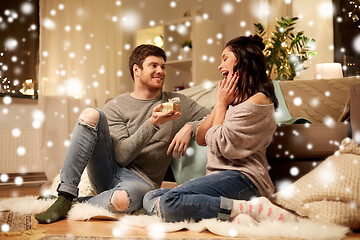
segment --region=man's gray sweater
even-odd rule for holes
[[[183,127],[186,122],[193,126],[193,135],[196,130],[196,125],[202,118],[210,113],[210,110],[201,106],[191,99],[181,94],[166,92],[161,92],[157,98],[149,100],[142,100],[134,98],[128,93],[120,95],[106,104],[103,109],[107,118],[112,139],[116,162],[121,166],[135,171],[146,179],[150,181],[155,187],[159,187],[165,175],[171,159],[171,155],[166,154],[168,147],[176,133]],[[168,98],[180,97],[181,113],[183,114],[178,118],[172,121],[166,123],[157,128],[153,126],[149,119],[152,114],[154,108],[157,104],[168,102]]]

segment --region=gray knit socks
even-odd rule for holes
[[[241,215],[245,214],[248,215],[258,222],[264,221],[268,221],[275,222],[273,221],[293,222],[297,222],[297,216],[271,203],[267,198],[263,197],[259,197],[251,201],[239,200],[233,200],[233,207],[231,213],[231,218],[233,222],[239,221],[240,224]]]
[[[63,218],[65,218],[72,205],[72,201],[62,196],[59,196],[52,206],[44,212],[40,214],[35,215],[35,219],[39,221],[39,223],[46,224],[55,222]]]

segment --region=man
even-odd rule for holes
[[[198,120],[209,114],[210,110],[202,107],[192,100],[180,94],[163,92],[162,87],[165,81],[166,73],[165,69],[166,55],[162,49],[152,45],[145,44],[135,48],[129,59],[129,69],[134,82],[134,91],[120,95],[106,104],[103,110],[92,108],[87,108],[81,113],[73,131],[69,148],[66,155],[60,176],[61,182],[57,189],[59,197],[49,209],[34,217],[41,223],[51,223],[65,217],[70,209],[72,200],[78,197],[78,185],[83,171],[87,166],[88,175],[96,196],[79,199],[105,208],[113,212],[134,212],[142,207],[142,200],[145,193],[160,186],[170,162],[171,154],[179,156],[184,154]],[[181,112],[171,110],[166,112],[161,111],[162,104],[175,97],[180,98]]]

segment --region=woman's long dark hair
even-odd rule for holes
[[[278,106],[278,101],[275,95],[274,87],[272,81],[268,77],[266,73],[266,61],[264,55],[262,51],[265,47],[261,37],[255,35],[247,37],[244,36],[238,37],[229,41],[224,48],[229,47],[234,54],[237,59],[237,63],[234,67],[233,72],[239,72],[239,78],[237,86],[241,97],[240,102],[244,101],[256,93],[261,92],[265,95],[271,99],[276,110]]]

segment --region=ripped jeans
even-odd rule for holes
[[[147,191],[154,189],[153,185],[129,169],[119,166],[115,159],[112,142],[110,135],[109,128],[105,114],[99,109],[91,108],[83,110],[95,110],[99,113],[96,117],[95,122],[88,122],[81,119],[81,114],[72,133],[70,141],[70,145],[66,154],[60,176],[61,182],[58,187],[58,192],[64,192],[72,195],[78,197],[78,185],[85,167],[87,167],[87,171],[91,185],[97,195],[91,197],[79,198],[79,201],[86,201],[94,205],[102,207],[112,212],[117,212],[111,204],[111,200],[112,196],[116,190],[125,190],[129,201],[128,208],[122,212],[131,213],[141,208],[143,197]]]

